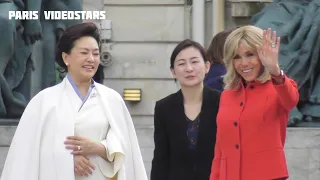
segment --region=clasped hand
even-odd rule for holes
[[[72,153],[72,154],[77,155],[83,155],[87,156],[88,155],[92,155],[96,154],[97,148],[97,143],[94,142],[90,140],[83,137],[75,136],[69,136],[65,142],[64,142],[66,146],[67,149],[73,150]]]
[[[76,175],[81,176],[89,176],[95,168],[95,167],[90,161],[87,156],[96,154],[95,153],[96,143],[88,139],[81,137],[75,136],[71,136],[66,138],[68,139],[64,142],[66,146],[66,148],[72,150],[72,154],[74,154],[74,171]]]
[[[95,166],[91,163],[87,157],[80,155],[74,155],[74,169],[75,175],[80,176],[88,176],[92,174],[92,170],[95,170]]]

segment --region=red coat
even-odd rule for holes
[[[270,80],[263,84],[256,82],[251,83],[237,91],[227,90],[223,91],[221,97],[219,111],[217,117],[217,137],[215,149],[215,156],[212,165],[210,180],[269,180],[284,177],[288,177],[288,173],[284,149],[284,145],[286,137],[286,130],[289,113],[290,110],[297,105],[299,97],[296,82],[286,77],[284,84],[276,85]]]

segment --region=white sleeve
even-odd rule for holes
[[[129,141],[131,151],[131,155],[133,164],[132,169],[133,167],[134,177],[132,177],[132,180],[148,180],[142,156],[139,144],[135,129],[131,116],[123,100],[121,100],[122,102],[122,106],[124,115],[126,122],[128,132],[129,136],[128,138],[130,142]]]
[[[41,110],[42,104],[42,96],[36,95],[28,104],[23,113],[20,120],[11,143],[0,179],[3,180],[38,180],[40,143],[41,136],[43,128],[42,129],[44,120],[41,113],[45,113]]]
[[[125,159],[125,155],[122,147],[119,141],[113,132],[112,129],[109,129],[106,139],[101,141],[101,142],[104,146],[106,149],[107,157],[109,161],[106,161],[106,160],[102,158],[98,158],[98,165],[101,171],[106,177],[111,178],[115,176],[116,174],[120,169],[124,163]]]

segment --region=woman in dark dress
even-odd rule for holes
[[[209,86],[211,88],[221,91],[223,91],[223,77],[226,73],[226,69],[224,64],[223,61],[223,50],[225,42],[225,41],[228,36],[234,29],[228,29],[218,33],[212,40],[210,45],[206,53],[209,61],[211,65],[210,69],[204,80],[205,85]]]
[[[218,110],[220,96],[220,92],[204,86],[203,82],[205,75],[209,70],[210,64],[207,59],[203,47],[196,42],[189,40],[184,40],[175,48],[171,56],[171,71],[181,88],[179,91],[164,98],[156,102],[154,120],[155,129],[154,134],[154,139],[155,145],[154,156],[152,161],[151,180],[208,180],[210,175],[212,160],[214,156],[214,147],[216,136],[216,117]]]

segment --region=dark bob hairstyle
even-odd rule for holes
[[[75,41],[83,37],[88,36],[92,37],[93,38],[97,41],[99,48],[101,43],[100,37],[100,33],[98,28],[94,23],[90,22],[85,22],[87,23],[74,24],[76,25],[71,26],[64,31],[62,36],[57,44],[56,51],[56,61],[57,63],[63,70],[65,72],[67,71],[67,67],[63,60],[62,55],[63,52],[70,54],[70,53],[73,48],[75,44]]]
[[[189,39],[186,39],[181,42],[176,46],[171,55],[170,62],[170,68],[173,69],[174,67],[174,63],[177,55],[183,50],[190,47],[194,47],[194,48],[198,49],[204,61],[207,62],[208,60],[208,59],[205,53],[205,50],[202,45],[199,44],[199,43]]]

